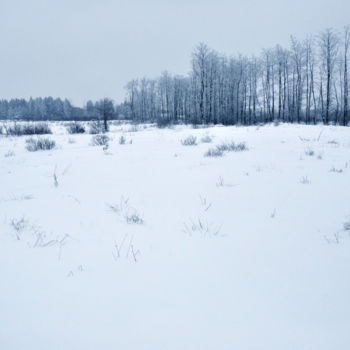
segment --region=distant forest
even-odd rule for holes
[[[136,122],[156,122],[160,125],[181,123],[204,124],[211,123],[229,125],[237,124],[248,125],[257,123],[276,122],[318,123],[348,125],[350,121],[348,99],[349,94],[348,53],[350,41],[350,29],[345,27],[342,33],[328,28],[317,35],[308,37],[302,42],[291,36],[289,49],[278,45],[271,49],[263,50],[259,57],[238,55],[232,58],[218,53],[202,43],[197,46],[192,54],[191,71],[187,76],[174,76],[165,71],[156,79],[143,78],[130,81],[126,87],[126,98],[123,103],[116,105],[108,98],[97,102],[89,101],[83,108],[73,107],[68,100],[54,99],[50,97],[26,100],[22,99],[0,100],[0,119],[54,120],[88,120],[102,117],[107,104],[109,119],[127,119]]]
[[[116,107],[110,99],[103,99],[96,102],[88,101],[86,105],[82,108],[73,106],[68,99],[62,100],[59,98],[46,97],[44,98],[31,98],[28,100],[22,99],[0,100],[0,119],[19,120],[90,120],[103,118],[103,110],[108,109],[110,119],[116,118]]]

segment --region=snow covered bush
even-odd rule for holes
[[[56,143],[55,141],[48,138],[45,138],[39,137],[36,139],[32,138],[26,139],[26,149],[31,152],[33,152],[41,150],[49,150],[53,149],[56,145]]]
[[[336,173],[342,173],[343,171],[343,169],[339,168],[335,168],[334,166],[328,171]]]
[[[67,125],[67,130],[69,134],[78,134],[85,133],[85,127],[80,123],[74,122]]]
[[[126,131],[129,132],[137,132],[141,130],[139,126],[136,124],[131,125]]]
[[[343,226],[344,231],[350,231],[350,218],[349,221],[345,222]]]
[[[212,138],[208,135],[206,135],[202,137],[201,140],[202,143],[210,143],[212,142]]]
[[[216,147],[214,148],[212,148],[208,149],[208,150],[205,154],[206,157],[220,157],[224,155],[222,154],[224,154],[222,150],[221,150]]]
[[[170,118],[162,117],[158,117],[156,123],[158,128],[164,128],[172,125],[172,120],[171,122]]]
[[[99,134],[105,132],[104,127],[102,122],[98,120],[90,122],[90,126],[89,133],[92,134]]]
[[[249,150],[248,149],[245,144],[246,143],[237,143],[239,144],[237,144],[232,145],[231,143],[231,147],[229,151],[234,151],[236,152]]]
[[[121,136],[120,136],[119,140],[119,144],[120,144],[122,145],[126,143],[126,139],[123,135]]]
[[[305,150],[305,155],[309,156],[313,156],[315,153],[313,149],[309,147]]]
[[[15,156],[15,154],[13,150],[9,150],[4,154],[4,157],[8,158],[6,157],[11,157]]]
[[[236,152],[248,150],[248,149],[245,143],[240,143],[236,144],[233,142],[229,142],[231,143],[223,143],[219,145],[218,145],[214,148],[210,148],[205,154],[205,156],[210,157],[218,157],[223,156],[224,152]]]
[[[234,142],[231,142],[227,143],[223,143],[219,145],[216,146],[218,150],[222,151],[223,152],[227,151],[228,152],[233,151],[237,152],[238,151],[243,151],[247,150],[245,143],[241,143],[235,144]]]
[[[197,145],[197,140],[195,136],[191,135],[190,135],[185,138],[181,140],[181,144],[185,146],[192,146]]]
[[[96,134],[98,135],[93,136],[90,144],[93,146],[106,146],[110,140],[110,138],[106,135],[100,134]]]
[[[46,123],[38,123],[34,122],[34,123],[21,124],[15,123],[14,124],[4,128],[5,130],[5,134],[8,136],[12,136],[33,135],[37,135],[52,134],[52,132],[48,124]]]

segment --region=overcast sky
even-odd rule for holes
[[[302,40],[309,32],[314,34],[327,27],[342,30],[343,26],[350,25],[350,0],[344,0],[173,0],[0,0],[0,98],[40,96],[67,97],[74,103],[80,105],[91,99],[95,100],[107,96],[120,103],[124,97],[124,87],[129,80],[143,76],[154,77],[166,70],[172,73],[185,75],[189,71],[191,52],[199,42],[205,42],[212,48],[228,55],[239,53],[246,54],[259,54],[262,48],[272,47],[277,44],[288,45],[291,33]]]

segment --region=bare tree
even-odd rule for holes
[[[343,92],[343,126],[347,125],[348,121],[348,52],[350,41],[350,32],[349,27],[345,27],[344,30],[344,60],[343,83],[344,87]]]
[[[320,44],[322,63],[326,76],[326,97],[325,112],[324,121],[327,125],[329,123],[331,102],[332,96],[331,97],[332,89],[331,80],[333,79],[333,75],[335,63],[337,57],[339,40],[338,34],[334,32],[335,31],[329,28],[320,34]]]
[[[129,115],[134,121],[156,121],[163,125],[180,122],[193,123],[253,124],[259,122],[270,122],[275,121],[316,123],[319,119],[326,123],[333,121],[345,123],[349,122],[348,109],[348,50],[350,38],[349,29],[345,30],[343,59],[339,61],[339,35],[331,29],[327,29],[318,36],[318,42],[312,36],[301,42],[292,37],[289,49],[280,47],[264,50],[259,57],[248,58],[242,55],[227,57],[212,50],[204,44],[199,44],[193,52],[191,70],[188,76],[173,76],[165,71],[158,79],[134,80],[127,85],[128,99],[123,105],[124,115]],[[130,112],[124,112],[128,106]]]
[[[98,110],[100,117],[103,121],[104,125],[104,132],[107,132],[108,130],[108,120],[113,118],[114,112],[114,107],[113,102],[112,100],[108,98],[105,98],[96,103],[96,109]]]

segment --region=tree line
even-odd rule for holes
[[[348,53],[350,38],[349,28],[345,28],[343,32],[339,33],[332,29],[327,29],[315,36],[310,36],[301,42],[292,36],[288,49],[278,45],[271,49],[264,50],[259,57],[248,57],[240,55],[231,58],[220,54],[202,43],[197,46],[192,55],[191,70],[187,77],[173,76],[167,72],[162,73],[157,79],[139,79],[130,81],[127,85],[127,97],[125,102],[117,107],[126,118],[139,122],[152,121],[162,125],[181,122],[188,123],[221,123],[227,125],[237,124],[248,125],[257,123],[276,122],[333,123],[346,125],[350,122],[348,102]]]
[[[0,119],[23,120],[80,120],[103,119],[128,119],[134,122],[157,122],[159,126],[180,123],[205,124],[211,123],[229,125],[237,124],[248,125],[258,123],[277,122],[318,123],[348,125],[350,121],[348,97],[349,93],[348,55],[350,40],[350,31],[347,26],[341,34],[330,28],[301,41],[292,36],[288,49],[278,45],[274,48],[263,50],[259,56],[248,57],[241,55],[229,57],[219,53],[202,43],[197,46],[192,54],[191,69],[187,76],[179,76],[164,72],[156,79],[141,78],[130,81],[126,86],[126,100],[117,106],[112,100],[105,98],[96,102],[88,101],[84,107],[75,107],[67,100],[55,99],[51,97],[23,99],[0,100]]]
[[[0,100],[0,119],[17,120],[73,120],[114,119],[116,118],[116,107],[111,99],[105,98],[95,102],[88,101],[84,107],[74,107],[68,99],[62,100],[59,98],[46,97],[44,98],[31,98],[28,100],[22,99]]]

